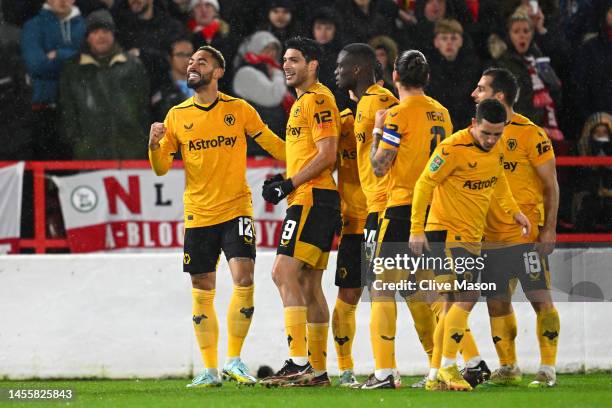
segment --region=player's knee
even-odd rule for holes
[[[505,316],[509,314],[513,311],[511,303],[498,300],[491,299],[487,299],[487,304],[489,315],[493,317]]]
[[[210,273],[203,273],[201,274],[195,274],[191,275],[192,287],[196,289],[203,290],[215,290],[215,283],[214,274]]]
[[[339,288],[338,297],[341,300],[345,303],[352,305],[356,305],[361,297],[362,288]]]

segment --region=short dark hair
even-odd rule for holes
[[[224,57],[220,51],[213,47],[208,45],[204,46],[202,46],[197,49],[197,51],[205,51],[209,53],[216,61],[220,68],[224,69],[225,71],[226,65],[225,59]]]
[[[190,39],[186,37],[182,36],[178,36],[176,37],[171,39],[166,50],[169,56],[172,57],[174,52],[174,48],[176,44],[183,42],[192,43]]]
[[[395,71],[399,74],[401,84],[406,87],[413,87],[422,88],[426,86],[429,79],[430,67],[423,53],[417,50],[406,50],[395,60]]]
[[[352,43],[345,46],[342,50],[352,57],[356,61],[361,64],[366,65],[373,70],[375,69],[376,58],[376,54],[374,50],[370,45],[363,43]]]
[[[321,47],[317,42],[312,39],[299,36],[290,39],[286,41],[285,45],[285,49],[295,49],[301,52],[307,63],[313,61],[320,61],[322,55],[322,51]]]
[[[511,108],[514,104],[518,96],[519,88],[518,81],[512,72],[504,68],[494,67],[486,69],[481,76],[487,76],[492,79],[490,85],[494,93],[503,93],[506,102]]]
[[[480,102],[476,107],[476,119],[478,123],[482,123],[483,120],[486,120],[490,123],[496,124],[499,123],[505,123],[507,119],[507,115],[506,110],[504,106],[499,100],[491,98],[487,98]]]

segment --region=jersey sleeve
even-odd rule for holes
[[[494,197],[498,202],[501,208],[509,215],[513,215],[521,211],[517,204],[513,196],[506,178],[505,172],[501,166],[500,171],[496,185],[494,191]]]
[[[262,120],[259,114],[251,105],[246,102],[243,102],[244,126],[246,134],[251,137],[263,131],[267,126]]]
[[[535,127],[532,135],[529,139],[530,143],[528,147],[527,155],[530,163],[535,167],[540,165],[554,158],[554,152],[552,144],[550,140],[543,129]]]
[[[160,148],[153,151],[149,149],[149,160],[152,168],[157,175],[165,175],[170,168],[175,154],[178,151],[179,143],[175,133],[175,124],[174,111],[171,109],[168,113],[164,121],[164,125],[166,129],[166,134],[160,141]]]
[[[307,108],[309,125],[312,134],[312,138],[315,143],[320,140],[329,137],[339,137],[341,124],[338,109],[333,98],[327,95],[318,94],[310,95],[310,97],[307,102]]]
[[[398,111],[393,109],[388,112],[384,122],[383,133],[379,147],[386,150],[395,150],[399,148],[401,142],[402,134],[402,130],[400,127],[400,116]]]
[[[258,112],[248,103],[244,102],[244,107],[245,133],[250,137],[259,145],[276,159],[282,161],[286,161],[286,151],[285,142],[280,137],[270,130],[266,124],[262,120]]]
[[[414,195],[412,203],[411,226],[411,233],[420,234],[424,232],[426,212],[428,205],[430,205],[432,200],[434,189],[440,184],[453,172],[454,168],[453,158],[454,156],[449,146],[445,148],[446,154],[442,154],[442,148],[438,146],[429,161],[418,180],[414,189]]]

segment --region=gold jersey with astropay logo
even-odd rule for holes
[[[530,237],[523,237],[521,227],[514,222],[511,216],[504,212],[497,202],[493,201],[488,211],[485,232],[485,240],[489,242],[506,243],[519,243],[534,242],[538,234],[537,225],[543,225],[544,218],[543,197],[543,185],[535,169],[535,167],[555,158],[552,144],[543,129],[539,127],[522,115],[515,113],[510,122],[505,128],[499,143],[504,155],[504,166],[505,174],[514,197],[521,210],[530,220],[532,224],[532,233]]]
[[[339,140],[337,165],[338,173],[338,189],[341,200],[341,212],[343,220],[343,231],[347,234],[362,234],[368,211],[367,210],[366,198],[361,187],[357,162],[357,153],[356,140],[354,134],[354,116],[350,109],[346,109],[341,114],[341,135]]]
[[[367,200],[368,213],[378,212],[382,212],[386,206],[387,198],[387,188],[388,178],[386,175],[382,177],[377,177],[373,171],[370,160],[370,153],[372,142],[372,134],[375,123],[375,115],[378,110],[385,110],[398,104],[398,99],[388,90],[377,84],[372,84],[365,92],[357,104],[354,131],[357,142],[357,148],[359,172],[359,176],[362,188]]]
[[[397,155],[394,163],[388,173],[389,177],[387,208],[403,205],[408,205],[412,203],[415,185],[433,151],[440,142],[452,134],[452,122],[447,109],[434,99],[424,95],[406,97],[399,105],[389,110],[386,117],[380,146],[384,149],[392,149],[397,150]]]
[[[295,101],[291,109],[286,128],[287,178],[292,177],[305,167],[319,152],[315,142],[330,137],[339,138],[341,125],[339,112],[333,95],[327,87],[318,82],[314,84]],[[332,175],[333,168],[330,167],[311,180],[301,185],[288,196],[288,205],[313,205],[312,188],[336,190],[336,185]]]
[[[511,215],[520,211],[511,194],[503,169],[503,156],[499,142],[489,151],[483,150],[476,142],[469,128],[457,132],[445,140],[437,147],[418,180],[415,189],[415,196],[412,204],[411,233],[421,234],[425,231],[448,231],[447,242],[460,242],[477,244],[481,242],[486,216],[492,197],[499,200],[501,207]],[[424,229],[426,208],[431,203],[426,225]]]
[[[150,163],[156,174],[161,175],[165,174],[171,166],[174,154],[180,149],[184,165],[186,177],[184,197],[185,228],[209,226],[222,223],[242,215],[252,216],[251,192],[246,180],[246,163],[247,137],[251,137],[277,159],[285,160],[285,146],[282,140],[269,130],[253,107],[243,100],[219,93],[217,99],[208,106],[197,105],[193,97],[174,107],[167,114],[164,122],[167,132],[160,142],[160,148],[149,152]]]

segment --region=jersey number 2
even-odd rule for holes
[[[430,143],[430,156],[432,155],[435,149],[440,142],[445,139],[446,136],[444,127],[439,126],[432,126],[430,130],[430,134],[432,135]]]

